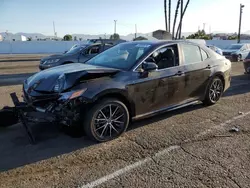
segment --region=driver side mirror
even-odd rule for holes
[[[146,62],[146,61],[142,63],[142,69],[145,71],[151,71],[159,69],[158,68],[158,66],[153,62]]]

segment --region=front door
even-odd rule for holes
[[[79,60],[80,63],[84,63],[98,54],[102,51],[102,45],[95,45],[91,46],[85,49],[80,53]]]
[[[185,78],[183,66],[179,66],[179,62],[178,49],[177,45],[169,45],[155,51],[151,56],[154,60],[157,65],[158,65],[158,69],[153,71],[147,72],[138,72],[138,76],[137,79],[129,88],[133,96],[132,97],[136,106],[136,115],[141,115],[160,110],[166,108],[182,101],[183,99],[184,80]]]

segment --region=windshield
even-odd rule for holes
[[[72,54],[80,52],[82,49],[86,47],[87,46],[79,46],[75,47],[73,46],[70,50],[65,53],[68,54]]]
[[[226,49],[236,49],[237,50],[241,48],[243,46],[239,44],[240,45],[231,45]]]
[[[141,56],[148,52],[151,46],[150,44],[146,43],[122,43],[110,48],[102,53],[89,60],[86,64],[96,65],[98,66],[109,67],[118,69],[127,70],[131,68]]]

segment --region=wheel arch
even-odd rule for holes
[[[125,91],[118,89],[114,89],[116,90],[107,91],[100,93],[93,98],[94,103],[95,103],[99,101],[104,99],[105,98],[115,98],[119,100],[125,104],[128,109],[130,117],[130,119],[135,116],[135,105],[133,101],[129,99],[130,98],[126,95]]]
[[[223,83],[223,87],[225,87],[225,77],[223,72],[219,71],[220,72],[217,72],[211,76],[210,77],[208,83],[207,83],[203,98],[204,99],[206,95],[206,93],[210,84],[215,77],[217,77],[221,79]]]
[[[65,61],[61,64],[63,65],[73,63],[73,61]]]

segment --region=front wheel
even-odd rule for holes
[[[212,105],[214,104],[219,100],[223,93],[224,87],[222,80],[218,77],[215,77],[210,83],[207,89],[204,101],[203,100],[203,104],[208,105]]]
[[[102,142],[108,141],[116,138],[126,131],[127,128],[129,123],[129,113],[127,108],[125,104],[118,100],[116,99],[108,98],[102,100],[93,106],[90,111],[86,114],[84,124],[84,129],[88,137],[95,141]]]

